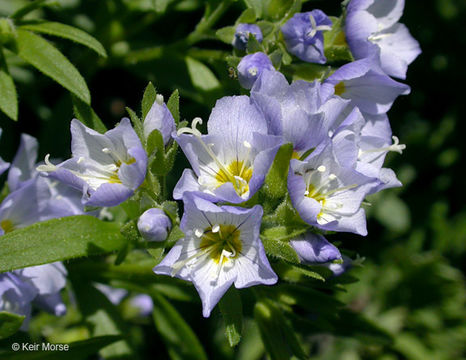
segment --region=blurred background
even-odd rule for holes
[[[394,132],[407,147],[403,154],[389,154],[386,166],[394,169],[405,186],[377,194],[368,201],[374,204],[367,210],[370,218],[367,238],[343,234],[339,239],[344,247],[366,258],[361,267],[354,268],[351,274],[360,281],[348,285],[336,296],[353,310],[362,313],[395,337],[390,346],[356,334],[346,337],[319,334],[308,338],[315,359],[336,359],[425,360],[460,359],[466,357],[466,294],[464,276],[466,253],[466,195],[464,139],[466,132],[464,55],[460,51],[466,47],[466,2],[459,0],[439,0],[421,1],[407,0],[402,21],[420,43],[423,52],[409,68],[406,82],[412,88],[410,96],[399,97],[388,114]],[[231,46],[208,38],[191,46],[184,40],[203,15],[204,1],[190,0],[173,1],[127,0],[60,0],[59,5],[35,11],[30,17],[62,22],[83,29],[99,40],[108,51],[108,58],[102,58],[88,49],[68,41],[45,36],[80,70],[91,92],[92,107],[109,127],[126,115],[125,106],[137,110],[145,87],[150,80],[167,100],[173,89],[179,89],[181,97],[181,116],[189,121],[196,116],[206,119],[217,98],[244,92],[232,76],[224,57],[231,53]],[[15,123],[0,113],[0,126],[4,131],[0,142],[2,159],[11,160],[18,146],[20,133],[25,132],[39,138],[41,158],[47,153],[64,158],[70,154],[69,124],[73,116],[70,94],[53,81],[12,56],[8,59],[19,97],[19,120]],[[340,16],[340,1],[306,1],[302,10],[322,9],[329,15]],[[221,19],[215,28],[233,24],[245,6],[238,0]],[[207,350],[213,358],[229,358],[232,354],[219,337]],[[149,324],[143,324],[146,351],[163,348]],[[6,16],[27,2],[20,0],[0,0],[0,16]],[[199,333],[216,339],[208,325],[186,312]],[[185,166],[181,158],[169,183],[174,184]],[[260,350],[257,355],[248,353],[243,359],[261,358]],[[251,331],[251,340],[258,334]]]

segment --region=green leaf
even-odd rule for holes
[[[31,31],[59,37],[67,39],[75,42],[85,46],[93,50],[98,54],[103,57],[107,57],[107,53],[101,43],[93,37],[87,33],[77,28],[71,26],[56,22],[45,22],[47,21],[34,24],[28,24],[20,26],[17,28]]]
[[[354,60],[346,40],[343,27],[343,17],[338,18],[334,17],[331,17],[332,23],[332,30],[324,32],[324,53],[326,57],[329,62],[342,61],[352,61]]]
[[[154,153],[155,155],[154,159],[153,161],[157,163],[162,162],[163,162],[163,158],[165,150],[164,146],[163,137],[160,131],[158,130],[153,130],[149,135],[147,141],[147,153],[150,155]]]
[[[71,92],[88,105],[90,104],[90,95],[89,90],[84,80],[78,71],[64,55],[52,45],[41,37],[30,32],[21,29],[17,29],[16,46],[11,49],[15,53],[24,60],[57,82]]]
[[[190,57],[186,57],[186,63],[187,67],[193,86],[197,89],[204,91],[210,91],[219,88],[220,84],[216,77],[213,73],[207,66],[200,62]]]
[[[219,303],[220,310],[223,316],[224,321],[225,325],[225,330],[226,336],[231,347],[236,346],[240,342],[243,324],[242,323],[243,315],[241,298],[236,288],[232,286],[225,294],[221,299]]]
[[[9,73],[3,54],[3,51],[0,47],[0,110],[13,120],[17,121],[18,113],[18,102],[16,90],[13,79]]]
[[[159,294],[153,294],[154,309],[153,316],[156,327],[167,347],[168,352],[172,359],[203,359],[207,360],[207,356],[196,335],[183,318],[177,311],[164,297]]]
[[[36,0],[28,3],[24,6],[15,11],[10,17],[12,19],[20,19],[31,12],[37,9],[48,5],[47,3],[51,1],[49,0]]]
[[[178,125],[180,121],[179,100],[180,99],[178,89],[177,89],[175,90],[174,90],[169,99],[167,102],[167,107],[171,113],[175,121],[175,124]]]
[[[244,10],[240,16],[238,18],[235,23],[237,25],[241,23],[254,23],[256,20],[257,19],[255,11],[253,8],[249,8],[245,10]]]
[[[294,5],[295,1],[291,0],[271,0],[268,5],[267,12],[269,17],[275,20],[278,20],[284,18],[293,5]]]
[[[231,45],[233,41],[235,33],[235,27],[233,26],[228,26],[217,30],[216,33],[217,38],[223,42],[227,44]]]
[[[263,299],[256,303],[254,310],[254,317],[256,320],[261,334],[262,340],[266,349],[272,360],[279,360],[290,359],[293,355],[301,359],[306,359],[308,358],[301,347],[293,329],[283,315],[282,311],[271,301],[267,299]]]
[[[245,4],[250,8],[254,9],[255,13],[258,18],[260,18],[262,17],[263,9],[263,0],[244,0]]]
[[[156,99],[157,94],[155,88],[152,83],[153,82],[149,82],[144,92],[144,93],[141,105],[142,113],[142,121],[144,121],[147,115]]]
[[[394,232],[403,232],[407,231],[410,227],[411,220],[410,211],[407,205],[401,200],[393,194],[391,194],[382,196],[374,207],[374,214],[376,218],[379,222],[385,226],[390,230]]]
[[[34,224],[30,226],[13,231],[0,237],[0,247],[2,255],[0,259],[0,272],[10,271],[15,269],[86,256],[102,254],[119,250],[123,245],[125,241],[116,224],[104,222],[92,216],[80,215],[54,219]]]
[[[73,108],[74,116],[87,126],[101,133],[107,132],[107,129],[100,118],[94,111],[91,106],[87,104],[74,95],[72,95]]]
[[[83,316],[90,333],[93,337],[100,336],[116,335],[119,339],[124,334],[128,334],[128,329],[117,308],[110,302],[106,296],[94,287],[91,283],[83,281],[79,273],[70,271],[70,277],[79,309]],[[123,339],[109,346],[107,346],[99,351],[100,356],[106,359],[126,357],[127,358],[134,358],[131,347],[128,341]]]
[[[289,144],[282,145],[278,151],[273,163],[266,177],[264,184],[264,189],[268,196],[275,199],[281,198],[287,194],[287,180],[289,164],[293,153],[293,146],[290,142]]]
[[[27,352],[23,351],[0,353],[0,357],[3,359],[14,360],[61,360],[65,356],[62,354],[66,353],[66,360],[84,360],[89,358],[89,356],[96,354],[99,350],[121,339],[121,336],[108,335],[110,336],[99,336],[88,339],[69,343],[68,346],[68,350],[58,351],[46,351],[48,350]],[[46,347],[48,343],[44,343]],[[42,350],[42,346],[38,349]],[[59,345],[65,345],[64,343]]]
[[[25,317],[20,315],[15,314],[3,311],[0,311],[0,339],[6,338],[12,335],[18,331],[22,324]]]

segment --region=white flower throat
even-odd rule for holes
[[[243,198],[249,197],[249,182],[253,173],[253,168],[251,154],[252,147],[248,141],[243,141],[242,145],[246,151],[241,151],[243,155],[240,159],[240,151],[235,154],[228,154],[237,156],[231,161],[223,161],[213,152],[212,148],[215,144],[206,144],[202,139],[202,134],[196,129],[197,124],[202,124],[202,118],[194,118],[191,128],[187,127],[181,128],[177,131],[178,136],[186,133],[194,135],[208,155],[212,159],[212,163],[207,164],[205,163],[199,164],[203,173],[198,177],[198,183],[205,188],[204,192],[211,192],[220,186],[228,182],[232,184],[237,194]]]
[[[342,193],[358,186],[357,184],[353,184],[341,187],[339,185],[338,179],[336,175],[331,173],[325,175],[327,169],[324,165],[320,165],[317,169],[312,169],[305,172],[302,176],[304,177],[306,188],[304,195],[315,200],[320,203],[321,209],[317,217],[317,222],[320,224],[325,224],[333,220],[339,209],[343,208],[343,203],[333,198],[333,195]]]

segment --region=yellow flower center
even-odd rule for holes
[[[233,259],[238,257],[242,249],[242,243],[240,237],[240,230],[234,225],[216,225],[214,227],[215,233],[211,227],[206,228],[202,236],[200,244],[201,249],[210,249],[209,256],[218,264],[221,260],[221,265],[230,259]],[[224,256],[225,252],[229,255]]]
[[[341,96],[345,91],[345,86],[343,82],[340,82],[335,85],[335,89],[334,91],[335,95]]]
[[[227,172],[222,169],[219,170],[215,178],[219,183],[218,187],[225,183],[230,182],[233,184],[235,190],[240,196],[244,194],[250,189],[248,184],[252,176],[253,170],[251,167],[247,167],[243,161],[233,160],[226,168]]]
[[[5,219],[0,222],[0,226],[3,230],[5,234],[10,232],[14,230],[15,229],[13,224],[11,220]]]

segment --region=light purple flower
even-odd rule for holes
[[[145,294],[138,294],[136,295],[130,299],[130,303],[132,307],[136,308],[138,311],[138,315],[143,317],[148,316],[152,313],[154,305],[152,299],[149,295]]]
[[[263,113],[267,121],[269,133],[283,137],[283,143],[293,143],[294,158],[298,158],[311,149],[328,140],[328,131],[341,123],[346,115],[344,111],[348,107],[349,101],[336,96],[331,96],[327,99],[323,99],[320,92],[321,84],[316,81],[311,83],[299,80],[289,84],[284,75],[277,71],[267,71],[262,74],[251,89],[251,97]]]
[[[118,288],[113,287],[105,284],[98,283],[94,283],[94,286],[108,298],[111,303],[115,305],[119,305],[124,298],[128,295],[128,291],[124,289]]]
[[[36,171],[36,164],[38,148],[38,143],[36,138],[26,134],[21,134],[20,145],[18,150],[12,162],[11,167],[8,173],[8,184],[10,191],[14,191],[23,185],[27,181],[38,175]]]
[[[186,194],[184,198],[185,212],[181,221],[181,227],[186,237],[178,241],[159,265],[154,268],[154,273],[169,275],[193,282],[202,300],[204,317],[208,317],[215,306],[223,295],[233,283],[237,289],[260,284],[270,285],[276,283],[278,277],[271,268],[259,237],[261,220],[263,211],[261,207],[256,205],[251,209],[227,206],[219,207],[204,199],[191,194]]]
[[[144,180],[147,166],[147,155],[138,137],[131,126],[129,119],[124,118],[117,127],[102,134],[87,127],[75,119],[71,122],[72,142],[72,158],[56,166],[51,164],[47,156],[45,160],[46,164],[38,167],[38,171],[44,172],[45,175],[63,182],[83,192],[82,203],[87,206],[115,206],[129,198]]]
[[[345,25],[345,30],[346,38],[352,53],[356,59],[362,59],[367,57],[376,50],[380,61],[381,67],[386,74],[405,80],[407,68],[421,52],[419,44],[410,34],[406,26],[398,22],[403,12],[404,4],[404,0],[386,0],[382,1],[368,0],[353,0],[348,4]]]
[[[196,128],[197,124],[203,121],[199,118],[194,119],[191,128],[183,128],[178,130],[178,135],[174,135],[174,139],[178,142],[189,161],[194,171],[185,170],[174,191],[173,197],[179,201],[185,192],[197,191],[209,195],[212,201],[225,201],[233,203],[240,203],[249,199],[262,185],[280,144],[280,138],[267,134],[267,124],[262,114],[251,102],[248,96],[225,97],[217,101],[208,121],[208,135],[202,135]]]
[[[271,61],[265,53],[257,52],[253,54],[247,55],[243,57],[238,66],[238,79],[242,87],[246,89],[251,89],[256,80],[264,70],[274,70],[274,68]]]
[[[359,60],[344,65],[337,70],[329,77],[324,82],[321,89],[324,98],[334,94],[346,99],[351,100],[353,105],[358,107],[364,113],[368,113],[372,115],[377,115],[385,113],[390,109],[395,99],[400,95],[404,95],[409,94],[410,90],[409,86],[395,81],[378,69],[373,57]]]
[[[290,244],[296,252],[302,263],[310,264],[331,262],[335,260],[341,259],[341,255],[338,249],[334,245],[330,243],[321,235],[319,235],[308,232],[302,236],[290,241]]]
[[[297,160],[291,160],[288,178],[288,189],[292,203],[303,220],[309,224],[324,230],[352,232],[363,236],[367,234],[364,210],[360,208],[361,203],[374,184],[374,180],[354,171],[354,163],[340,165],[335,157],[331,144],[329,144],[319,152],[315,151],[304,162]]]
[[[172,225],[170,220],[163,210],[156,208],[151,208],[144,212],[140,217],[137,224],[139,232],[145,240],[150,241],[155,241],[159,242],[167,240],[168,233]]]
[[[235,32],[234,38],[232,44],[237,49],[244,51],[246,50],[248,41],[250,34],[253,34],[257,41],[260,43],[263,41],[263,37],[260,27],[254,24],[250,24],[242,23],[237,25]]]
[[[0,175],[8,169],[10,164],[7,162],[5,162],[0,156]],[[2,129],[0,127],[0,138],[2,134]]]
[[[326,60],[324,53],[324,44],[323,31],[331,30],[332,22],[325,13],[320,10],[314,10],[306,13],[297,13],[282,26],[281,30],[283,34],[288,51],[302,60],[307,62],[324,64]]]
[[[174,119],[170,111],[164,102],[163,96],[160,94],[156,94],[156,99],[153,104],[146,116],[143,123],[144,131],[144,137],[147,139],[152,131],[157,130],[161,132],[165,146],[171,139],[171,134],[176,128]]]

